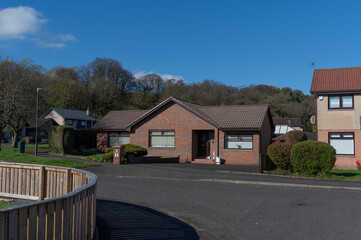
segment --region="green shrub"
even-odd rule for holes
[[[336,159],[336,152],[334,148],[330,144],[317,141],[310,140],[297,143],[292,147],[291,154],[291,162],[294,172],[311,176],[324,175],[328,175],[334,166]]]
[[[71,127],[58,125],[60,126],[52,126],[49,131],[49,147],[50,145],[51,152],[63,154],[70,153],[72,153],[74,146],[74,129]]]
[[[124,144],[121,146],[124,146],[124,154],[125,158],[126,158],[131,155],[135,156],[135,157],[147,155],[147,149],[144,148],[140,146],[132,144]]]
[[[269,146],[267,150],[267,154],[268,156],[276,166],[278,168],[284,170],[289,170],[291,169],[290,156],[292,145],[288,143],[282,142],[277,142],[270,145]]]
[[[98,154],[94,154],[86,156],[85,158],[89,160],[101,162],[105,161],[103,159],[103,158],[105,154],[100,153]]]
[[[287,132],[286,135],[286,142],[293,145],[296,143],[307,140],[307,138],[306,134],[302,131],[296,130],[292,130],[294,131]]]
[[[112,162],[113,160],[113,148],[111,147],[112,148],[107,148],[105,153],[102,158],[104,162]]]

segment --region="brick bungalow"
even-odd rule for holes
[[[214,163],[216,157],[220,157],[225,164],[260,165],[260,154],[265,154],[271,141],[273,127],[274,128],[269,105],[243,105],[221,106],[202,106],[172,97],[170,97],[149,111],[112,111],[91,128],[97,132],[97,146],[99,150],[103,151],[108,147],[125,143],[131,143],[147,148],[149,156],[179,156],[181,162]]]

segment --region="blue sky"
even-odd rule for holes
[[[361,1],[215,1],[211,0],[197,1],[166,0],[92,1],[33,1],[1,0],[0,5],[0,56],[17,59],[30,58],[49,69],[59,65],[72,67],[88,64],[97,57],[109,57],[119,60],[124,67],[138,76],[150,72],[182,78],[189,83],[210,79],[234,86],[247,86],[251,84],[265,84],[302,90],[305,93],[309,93],[313,72],[310,63],[316,61],[316,68],[332,68],[361,66]]]

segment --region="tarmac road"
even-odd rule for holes
[[[189,164],[140,164],[115,166],[108,164],[101,164],[103,166],[86,168],[99,176],[98,188],[97,193],[99,198],[131,203],[148,207],[177,218],[194,227],[199,235],[200,239],[315,239],[319,240],[342,239],[361,239],[361,203],[360,205],[361,191],[310,189],[260,185],[238,184],[202,181],[196,179],[244,179],[248,181],[286,182],[305,183],[318,185],[361,186],[360,182],[328,181],[322,181],[303,179],[282,178],[249,174],[231,173],[232,167],[216,169],[213,167]],[[234,167],[235,172],[242,170],[238,167]]]

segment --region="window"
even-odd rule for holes
[[[65,123],[65,125],[70,126],[74,125],[73,124],[73,120],[66,120]]]
[[[333,146],[336,150],[336,154],[341,155],[354,155],[354,133],[329,133],[329,144]]]
[[[114,146],[118,146],[124,144],[129,144],[130,142],[130,133],[128,132],[110,132],[109,135],[109,145],[110,147]]]
[[[243,135],[235,133],[230,133],[225,135],[225,148],[228,149],[253,149],[253,136],[251,135]]]
[[[347,96],[329,96],[329,109],[353,109],[353,96],[349,95]]]
[[[174,130],[154,130],[150,131],[150,147],[160,147],[174,148],[175,144],[175,135]]]

